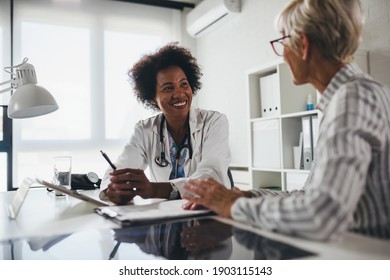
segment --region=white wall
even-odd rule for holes
[[[289,1],[285,0],[242,0],[242,10],[240,15],[207,35],[196,40],[197,57],[203,68],[204,75],[203,80],[203,87],[198,96],[199,107],[216,110],[227,114],[230,125],[230,142],[232,153],[232,164],[248,165],[248,145],[247,104],[245,84],[245,72],[250,69],[277,59],[271,48],[269,41],[276,38],[280,35],[274,30],[274,19],[277,14]],[[384,67],[389,71],[390,52],[390,0],[362,0],[366,16],[366,25],[363,42],[360,48],[374,53],[372,60],[381,61],[380,65],[371,66],[377,76],[390,85],[390,71],[383,72]]]
[[[390,0],[363,0],[362,2],[365,12],[366,23],[363,36],[363,41],[361,45],[361,49],[367,50],[369,54],[369,72],[374,78],[390,87],[390,31]]]

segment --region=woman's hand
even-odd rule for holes
[[[218,247],[221,243],[232,235],[232,228],[230,225],[215,221],[211,220],[199,220],[196,225],[184,228],[181,233],[181,246],[193,255],[197,255],[203,251]]]
[[[202,205],[198,204],[197,204],[193,202],[187,202],[187,203],[183,205],[183,208],[187,210],[202,210],[207,208]],[[185,197],[184,195],[183,199]]]
[[[124,169],[119,169],[115,170],[110,173],[111,176],[107,191],[106,192],[108,199],[116,204],[125,204],[131,200],[137,195],[141,196],[143,198],[149,198],[154,197],[155,191],[152,185],[146,176],[143,170],[126,168]]]
[[[230,218],[231,216],[230,209],[233,204],[237,198],[242,197],[247,195],[244,192],[235,190],[229,190],[224,186],[213,179],[207,178],[208,179],[196,180],[191,180],[191,178],[185,186],[184,184],[185,189],[195,194],[195,196],[183,195],[183,198],[190,202],[184,205],[184,209],[192,209],[193,204],[201,205],[215,212],[219,215],[223,217]]]

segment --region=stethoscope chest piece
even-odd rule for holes
[[[161,152],[161,156],[157,156],[155,159],[156,164],[161,167],[165,167],[169,165],[169,163],[166,159],[165,157],[165,153],[163,152]]]

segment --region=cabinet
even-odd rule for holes
[[[299,182],[305,181],[310,170],[294,169],[294,146],[299,146],[300,134],[302,130],[302,117],[307,116],[317,116],[319,111],[315,110],[306,111],[307,98],[309,94],[312,96],[313,103],[316,104],[318,99],[315,88],[310,85],[302,85],[298,86],[294,85],[289,67],[284,61],[278,59],[278,61],[250,70],[246,72],[246,77],[249,112],[248,120],[250,137],[249,137],[249,151],[250,151],[248,168],[250,180],[250,184],[253,188],[264,187],[273,187],[277,189],[287,190],[300,187]],[[292,188],[287,185],[286,180],[292,180]]]

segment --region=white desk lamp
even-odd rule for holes
[[[15,89],[16,90],[11,97],[8,108],[8,116],[11,118],[29,118],[48,114],[55,111],[59,108],[57,103],[51,94],[43,87],[36,85],[37,81],[35,69],[32,64],[26,63],[29,59],[25,58],[21,64],[15,66],[5,67],[4,70],[12,76],[11,80],[0,83],[1,86],[11,83],[11,87],[1,90],[0,89],[0,94]],[[12,68],[16,68],[16,74],[12,72]],[[7,69],[11,69],[11,71],[5,70]]]

